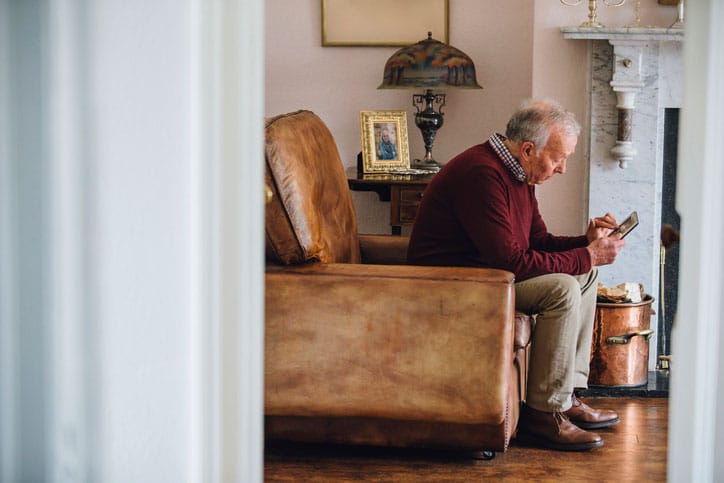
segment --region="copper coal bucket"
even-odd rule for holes
[[[593,332],[589,380],[589,385],[629,387],[646,385],[648,377],[649,340],[654,332],[650,327],[653,297],[646,295],[641,303],[597,303]]]

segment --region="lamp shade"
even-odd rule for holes
[[[458,49],[435,39],[428,32],[428,38],[410,46],[404,47],[395,52],[387,61],[384,68],[383,80],[378,89],[401,89],[420,88],[431,89],[466,88],[481,89],[476,80],[475,67],[470,57]]]

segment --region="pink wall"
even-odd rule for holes
[[[556,97],[577,115],[586,129],[587,45],[585,41],[563,40],[559,27],[580,24],[587,16],[586,1],[577,7],[567,7],[554,0],[450,0],[450,44],[467,53],[475,62],[480,91],[448,91],[445,124],[438,133],[433,150],[435,157],[444,162],[471,145],[479,143],[494,131],[503,131],[510,113],[525,97]],[[360,147],[359,110],[390,109],[407,110],[411,158],[425,154],[421,136],[413,120],[412,91],[378,90],[385,61],[397,49],[393,47],[321,47],[321,2],[317,0],[267,0],[266,5],[266,78],[265,111],[268,116],[303,108],[312,110],[322,117],[334,135],[345,166],[354,166]],[[587,209],[585,201],[587,171],[585,158],[587,134],[585,130],[566,174],[550,181],[539,189],[541,208],[551,230],[560,233],[579,233],[584,226]],[[389,203],[378,202],[376,194],[353,192],[361,233],[389,233]],[[643,23],[667,26],[676,18],[675,7],[660,7],[655,0],[641,0]],[[599,20],[615,28],[634,20],[634,2],[628,0],[627,4],[618,8],[599,6]],[[426,38],[426,32],[420,32],[420,39]]]

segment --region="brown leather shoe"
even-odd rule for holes
[[[563,413],[557,412],[545,412],[536,410],[524,404],[521,409],[518,434],[524,439],[532,440],[545,447],[558,450],[571,451],[589,450],[604,445],[601,437],[597,434],[583,430],[571,423]]]
[[[593,409],[574,395],[572,397],[572,407],[564,413],[570,420],[575,425],[583,429],[594,429],[605,428],[617,424],[620,420],[616,412],[604,409]]]

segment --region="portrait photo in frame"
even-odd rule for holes
[[[360,121],[362,148],[363,168],[363,173],[388,173],[410,169],[409,149],[407,127],[407,113],[403,110],[369,110],[360,112]]]

